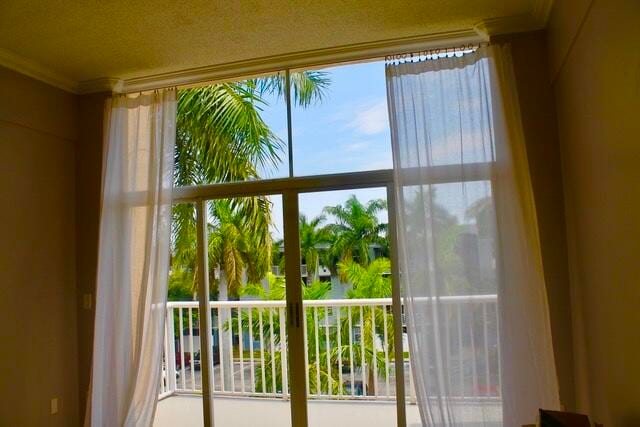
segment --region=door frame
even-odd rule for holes
[[[207,202],[215,199],[276,195],[282,195],[285,254],[285,270],[287,281],[286,289],[288,334],[288,359],[290,376],[289,385],[291,400],[291,425],[304,427],[308,425],[307,407],[306,370],[304,355],[304,331],[300,320],[303,315],[302,291],[296,278],[300,277],[299,215],[298,196],[304,193],[381,187],[386,189],[389,221],[392,274],[392,311],[395,319],[401,319],[401,298],[397,249],[396,214],[393,189],[393,170],[381,170],[242,182],[216,184],[175,188],[173,192],[173,203],[194,203],[196,207],[198,258],[198,294],[201,311],[210,315],[199,316],[200,331],[208,331],[211,327],[211,318],[208,308],[209,285],[208,280]],[[202,358],[209,362],[201,364],[203,387],[203,411],[205,426],[213,426],[214,403],[212,396],[213,385],[210,373],[212,358],[208,351],[211,338],[208,334],[200,334]],[[404,363],[395,363],[396,378],[403,381],[396,380],[396,390],[397,426],[406,427],[404,380]],[[403,360],[403,339],[394,340],[395,360]],[[402,322],[394,322],[394,336],[402,336]]]

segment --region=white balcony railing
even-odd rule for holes
[[[304,351],[307,370],[307,390],[311,399],[395,400],[395,367],[392,306],[392,299],[341,299],[337,300],[304,300],[303,326],[306,338]],[[282,333],[286,327],[285,301],[241,301],[209,302],[212,313],[213,394],[289,398],[286,343]],[[449,370],[449,392],[452,398],[499,398],[500,390],[497,309],[497,295],[441,297],[445,309],[440,317],[447,335],[444,339],[444,357]],[[161,398],[176,393],[201,393],[198,318],[198,302],[169,302],[167,306]],[[403,314],[403,341],[406,391],[408,401],[415,401],[406,335],[406,325]]]

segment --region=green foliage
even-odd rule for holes
[[[384,379],[390,373],[383,352],[376,348],[375,341],[384,342],[385,324],[387,332],[387,354],[393,355],[393,320],[390,310],[379,307],[366,307],[361,310],[351,310],[351,329],[347,308],[327,308],[321,307],[305,310],[308,357],[308,369],[310,393],[328,394],[331,387],[331,394],[346,393],[345,376],[340,382],[339,359],[344,367],[362,366],[363,351],[353,335],[353,327],[361,328],[360,338],[363,342],[364,352],[364,363],[367,367],[368,390],[373,390],[373,375],[382,375]],[[239,322],[243,330],[250,330],[254,341],[265,343],[264,354],[264,364],[258,363],[256,370],[255,390],[269,392],[280,392],[282,388],[281,352],[280,347],[281,331],[277,309],[254,309],[242,311],[238,320],[237,312],[224,327],[239,331]],[[390,263],[387,258],[379,258],[370,263],[366,268],[352,261],[339,264],[339,268],[347,275],[352,283],[348,298],[388,298],[391,294],[391,281],[389,277]],[[260,284],[247,284],[242,289],[242,294],[257,297],[262,300],[285,300],[285,278],[268,273],[268,285],[266,289]],[[330,283],[315,281],[308,285],[302,284],[304,300],[325,299],[330,290]],[[340,329],[325,326],[334,324],[335,316],[339,317]],[[355,344],[351,351],[348,344],[350,339]],[[274,349],[270,344],[273,335]],[[377,372],[371,370],[375,364]]]
[[[247,283],[241,290],[240,295],[244,295],[256,297],[262,300],[284,300],[286,297],[286,284],[284,276],[278,276],[269,272],[266,274],[267,280],[267,290],[260,283]],[[331,288],[330,282],[320,281],[315,281],[310,284],[301,283],[303,291],[303,300],[317,300],[326,298]]]
[[[168,301],[189,301],[193,299],[192,285],[194,278],[194,272],[186,269],[178,268],[173,271],[169,279],[168,286]]]
[[[352,286],[347,293],[347,297],[356,299],[369,298],[391,298],[392,286],[390,277],[391,269],[391,264],[389,258],[377,258],[368,265],[364,267],[352,261],[342,262],[338,264],[339,270],[347,279]]]
[[[387,208],[386,201],[381,199],[373,200],[364,205],[353,194],[343,205],[325,207],[324,211],[335,218],[337,222],[328,226],[333,235],[332,254],[342,262],[354,261],[366,267],[370,260],[369,248],[372,244],[385,244],[382,235],[387,229],[387,224],[380,224],[376,214]],[[346,282],[347,278],[340,272],[340,278],[342,282]]]
[[[190,185],[215,182],[228,182],[258,177],[257,166],[277,165],[282,148],[282,142],[269,128],[260,115],[260,106],[266,105],[257,92],[243,83],[225,83],[179,91],[177,122],[178,129],[175,152],[175,175],[176,185]]]

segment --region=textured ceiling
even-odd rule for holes
[[[258,1],[95,0],[82,2],[59,0],[1,0],[0,5],[0,48],[74,81],[84,81],[104,77],[128,78],[287,53],[447,31],[469,29],[480,20],[533,13],[538,2],[534,0],[437,0],[403,1],[392,0]]]

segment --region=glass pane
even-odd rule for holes
[[[216,425],[231,426],[264,425],[285,426],[291,424],[288,382],[285,285],[283,262],[284,256],[281,235],[283,229],[281,196],[213,200],[209,202],[209,275],[211,283],[211,304],[213,344],[214,420]],[[270,425],[263,419],[268,412]],[[237,399],[238,395],[247,399]]]
[[[179,425],[190,426],[203,426],[202,398],[193,392],[201,391],[201,382],[199,352],[200,348],[199,331],[199,315],[196,275],[196,213],[194,204],[177,204],[173,206],[172,231],[168,293],[167,318],[163,351],[163,368],[160,392],[161,399],[158,404],[153,426],[159,427]]]
[[[292,115],[294,175],[299,176],[384,169],[392,168],[392,160],[387,108],[384,62],[372,62],[338,66],[310,72],[319,74],[326,82],[321,90],[321,99],[306,106],[293,103]]]
[[[451,410],[461,425],[502,426],[501,383],[499,369],[495,218],[490,181],[474,181],[409,187],[405,189],[405,226],[416,230],[417,239],[410,239],[408,251],[411,260],[421,271],[414,276],[424,281],[424,294],[413,295],[415,304],[420,304],[414,314],[416,324],[428,325],[426,336],[419,337],[423,346],[433,348],[439,339],[442,371],[436,371],[435,351],[423,354],[423,364],[430,367],[424,371],[427,396],[437,396],[439,390],[445,390],[451,401]],[[412,387],[407,390],[407,412],[415,401],[415,391]],[[429,297],[438,294],[438,311],[433,310]],[[424,255],[424,244],[435,254],[431,259]],[[445,384],[440,386],[436,383],[439,372]],[[430,284],[436,285],[433,289],[429,289]]]
[[[388,218],[385,188],[376,188],[303,194],[299,195],[301,256],[305,314],[305,353],[308,369],[309,426],[389,426],[396,424],[396,408],[394,404],[396,393],[394,319],[392,312],[392,282],[387,231]],[[420,421],[415,404],[411,409],[414,423]],[[409,385],[406,375],[404,381]]]
[[[259,425],[285,426],[291,424],[288,381],[286,320],[285,313],[285,280],[283,268],[284,253],[281,238],[283,229],[281,196],[269,196],[214,200],[207,203],[208,242],[211,324],[211,374],[213,385],[213,412],[215,425],[234,426]],[[166,340],[167,354],[176,356],[165,358],[171,367],[175,365],[175,373],[167,373],[168,378],[176,377],[175,384],[165,380],[162,392],[171,395],[159,403],[155,426],[175,425],[198,426],[203,424],[201,366],[199,315],[196,287],[196,251],[195,210],[191,204],[175,205],[174,213],[171,268],[169,284],[169,308],[173,322]],[[268,423],[263,419],[268,412]]]
[[[284,72],[253,79],[215,84],[207,86],[180,90],[178,105],[175,174],[176,185],[181,186],[283,177],[288,175],[288,160],[286,106],[283,93]]]

